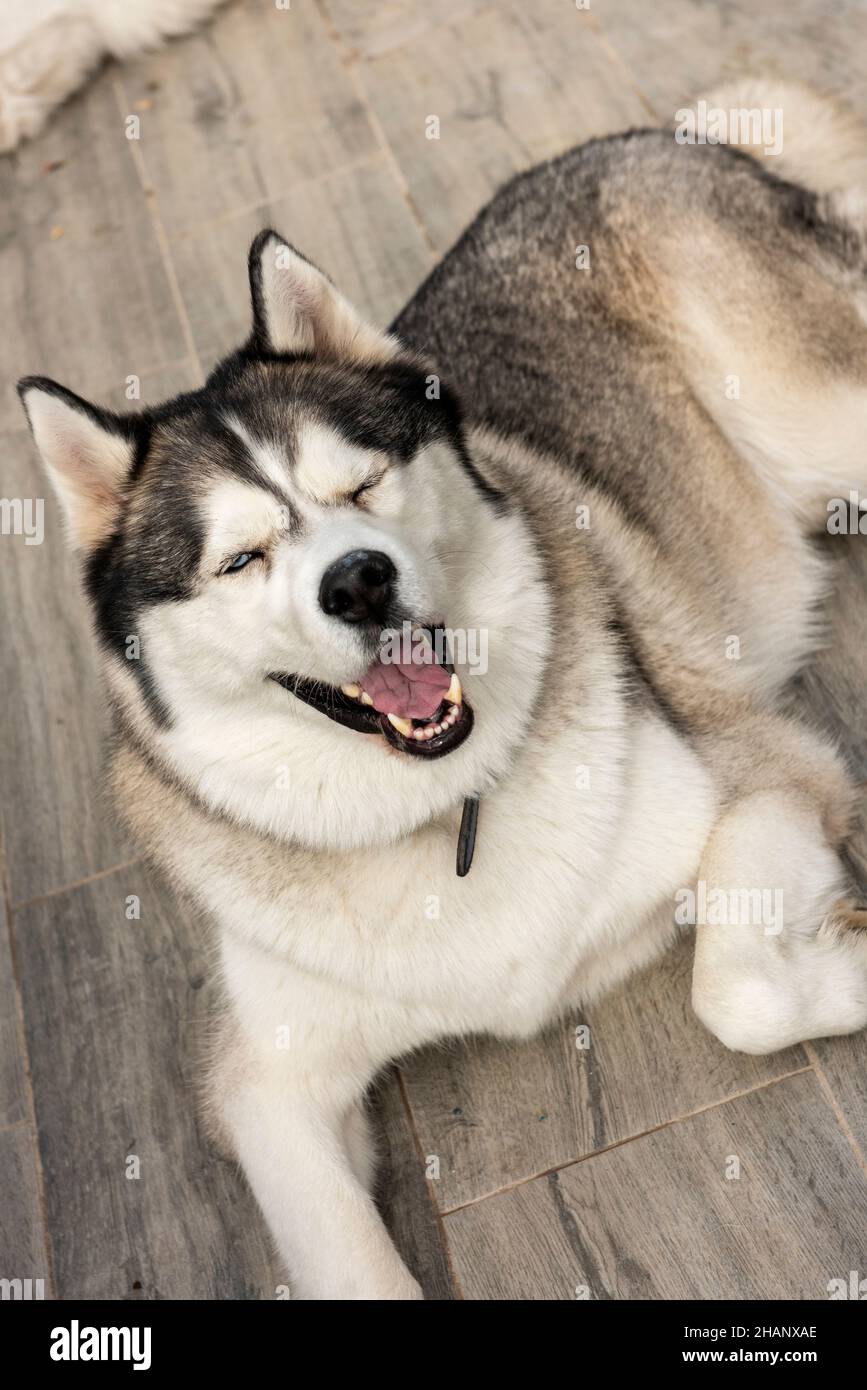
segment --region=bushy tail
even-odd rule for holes
[[[820,94],[806,85],[771,79],[746,78],[720,88],[705,99],[708,107],[739,115],[728,121],[727,143],[733,143],[765,164],[772,172],[817,194],[842,193],[857,189],[867,194],[867,126],[841,101]],[[779,129],[778,153],[769,152],[773,147],[766,137],[760,139],[761,123],[746,113],[773,113],[766,118],[765,131]]]

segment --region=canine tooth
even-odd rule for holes
[[[357,700],[361,694],[361,690],[359,686],[355,684],[347,684],[340,687],[343,694],[350,698]]]
[[[387,718],[394,728],[405,737],[411,737],[413,734],[413,726],[410,720],[401,718],[392,713],[388,713]]]
[[[360,694],[361,703],[367,706],[373,706],[373,701],[367,692],[362,690]]]
[[[445,697],[450,703],[456,706],[460,706],[462,699],[462,691],[460,682],[456,672],[451,677],[450,685]]]

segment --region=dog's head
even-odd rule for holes
[[[271,231],[258,236],[249,255],[254,328],[246,346],[215,369],[204,388],[139,415],[122,417],[95,407],[47,379],[25,377],[19,388],[37,445],[59,495],[84,571],[114,696],[130,728],[206,801],[253,824],[315,844],[345,846],[398,837],[497,776],[515,748],[509,721],[523,719],[535,690],[533,679],[510,680],[480,703],[466,695],[468,649],[454,653],[454,634],[476,632],[475,656],[492,636],[502,644],[514,620],[508,606],[539,581],[530,561],[521,562],[516,527],[468,454],[457,402],[448,387],[395,340],[365,324],[327,278]],[[485,654],[485,682],[505,652]]]

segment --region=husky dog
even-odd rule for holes
[[[828,500],[867,486],[867,262],[864,146],[859,133],[809,96],[758,98],[786,108],[785,148],[771,168],[733,147],[677,144],[672,132],[644,131],[592,142],[515,179],[481,214],[386,334],[365,323],[323,274],[270,230],[250,250],[253,332],[200,389],[133,418],[108,413],[41,377],[20,383],[26,413],[80,551],[118,727],[112,774],[120,808],[151,855],[216,923],[226,1008],[209,1080],[210,1108],[243,1167],[303,1299],[415,1299],[422,1294],[390,1242],[375,1205],[364,1092],[388,1060],[434,1040],[475,1031],[522,1039],[652,961],[675,939],[681,899],[782,901],[782,920],[695,911],[694,1010],[727,1047],[760,1053],[867,1024],[867,933],[843,861],[854,786],[834,747],[784,710],[784,689],[816,648],[827,573],[810,536],[824,527]],[[471,662],[467,633],[485,634],[486,662]]]

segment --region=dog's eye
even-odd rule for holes
[[[356,489],[351,495],[351,502],[354,504],[359,504],[365,495],[373,490],[382,479],[383,474],[379,473],[369,478]]]
[[[253,552],[242,552],[235,556],[226,564],[222,567],[221,574],[233,573],[239,571],[244,568],[253,560],[260,557],[261,552],[251,551]]]

